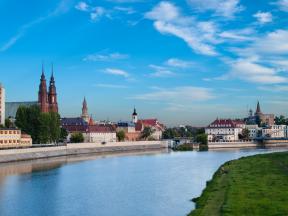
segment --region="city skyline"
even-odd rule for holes
[[[0,26],[4,30],[0,37],[1,81],[5,88],[7,101],[37,101],[37,93],[41,71],[41,64],[44,59],[46,78],[51,76],[50,62],[54,62],[54,71],[57,88],[60,116],[80,116],[83,97],[87,98],[90,113],[96,119],[102,120],[107,119],[114,121],[130,119],[135,105],[139,115],[156,117],[169,126],[183,124],[204,126],[217,117],[246,117],[250,108],[255,109],[258,99],[264,112],[287,115],[288,104],[287,99],[287,63],[285,59],[288,53],[287,41],[288,31],[282,27],[287,20],[288,5],[286,1],[251,2],[234,0],[213,2],[204,5],[199,0],[177,1],[115,1],[89,1],[57,0],[43,3],[30,1],[21,3],[21,7],[14,7],[16,1],[3,1],[0,10],[2,19]],[[8,13],[15,8],[15,14]],[[34,10],[29,9],[33,2]],[[10,23],[4,23],[8,18]]]

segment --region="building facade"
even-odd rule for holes
[[[245,123],[241,121],[237,120],[237,121],[229,119],[216,119],[215,121],[211,123],[208,127],[205,128],[205,132],[208,136],[208,141],[211,142],[231,142],[238,141],[239,139],[239,135],[243,133],[242,132],[245,126]]]
[[[49,87],[49,91],[47,91],[46,76],[45,78],[44,69],[42,65],[42,73],[40,81],[39,89],[38,94],[38,103],[40,107],[41,112],[47,113],[48,112],[54,112],[58,113],[58,109],[57,94],[54,76],[53,65],[52,68],[52,74],[50,80]]]
[[[1,83],[0,84],[0,124],[3,125],[5,124],[5,90]]]
[[[32,145],[32,139],[30,135],[24,134],[21,133],[21,130],[15,129],[0,129],[0,149],[14,148],[18,148],[31,147]]]

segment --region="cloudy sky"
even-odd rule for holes
[[[255,109],[257,100],[261,101],[263,112],[288,115],[288,0],[181,0],[167,1],[145,0],[89,0],[85,1],[65,0],[38,1],[0,0],[0,80],[6,88],[8,101],[27,101],[36,99],[41,69],[41,62],[44,61],[46,76],[51,74],[51,61],[54,64],[61,116],[74,116],[80,114],[83,97],[86,96],[90,112],[95,119],[125,120],[130,118],[134,104],[141,118],[156,117],[168,125],[188,124],[197,125],[205,125],[217,117],[245,117],[249,108]]]

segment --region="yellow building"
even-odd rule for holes
[[[18,148],[31,147],[32,145],[32,139],[30,135],[24,134],[21,133],[21,130],[15,129],[0,129],[0,149],[13,148]]]

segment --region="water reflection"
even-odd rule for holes
[[[203,152],[161,152],[157,151],[137,153],[106,155],[88,155],[73,157],[65,157],[6,164],[0,165],[0,215],[10,216],[52,215],[95,215],[99,216],[110,215],[133,216],[137,215],[144,216],[164,216],[185,215],[194,207],[190,199],[200,195],[206,183],[210,179],[217,168],[226,161],[244,156],[275,151],[281,151],[284,149],[248,149],[246,150],[227,150]]]

